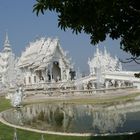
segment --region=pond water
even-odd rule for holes
[[[19,125],[20,126],[24,126],[41,130],[46,130],[59,132],[78,133],[90,133],[99,134],[112,133],[110,134],[116,133],[135,132],[139,132],[140,130],[140,106],[134,107],[125,108],[121,109],[115,106],[107,107],[96,107],[92,105],[79,105],[63,103],[55,104],[47,104],[41,103],[43,104],[37,104],[29,105],[19,109],[15,109],[11,110],[8,111],[3,114],[3,118],[7,121],[13,124]]]

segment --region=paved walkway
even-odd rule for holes
[[[70,94],[58,96],[50,96],[43,94],[41,94],[41,93],[30,96],[24,99],[25,104],[26,103],[35,102],[41,102],[49,100],[65,100],[80,99],[86,99],[84,98],[89,99],[111,99],[119,97],[127,96],[128,95],[132,95],[134,93],[140,93],[140,89],[130,89],[128,90],[121,90],[113,92],[100,93],[90,94],[73,94],[75,95]]]

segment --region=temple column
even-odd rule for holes
[[[60,74],[60,80],[63,81],[63,63],[61,58],[60,57],[59,62]]]
[[[53,66],[51,64],[49,71],[50,69],[50,81],[51,83],[53,78],[52,73],[52,68]]]
[[[66,71],[67,78],[65,79],[69,80],[70,78],[70,72],[69,74],[70,70],[68,68]]]
[[[62,67],[63,66],[59,65],[60,71],[60,75],[59,80],[62,81],[62,74],[63,70],[62,72]]]
[[[109,86],[109,81],[106,81],[105,84],[105,88],[108,88]]]
[[[121,86],[121,81],[119,81],[117,82],[119,89]]]
[[[66,79],[66,71],[64,67],[65,66],[61,66],[60,70],[61,68],[61,81],[67,80]]]

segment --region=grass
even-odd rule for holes
[[[11,102],[3,97],[0,97],[0,112],[4,110],[9,109],[11,107],[10,103]]]
[[[44,134],[44,140],[139,140],[140,136],[140,133],[133,135],[127,135],[129,136],[124,135],[120,136],[111,136],[99,137],[101,136],[95,137],[84,137],[68,136],[62,136],[54,135]],[[27,131],[17,129],[19,130],[17,130],[18,140],[41,140],[41,134]],[[14,132],[14,128],[12,128],[1,123],[0,124],[0,140],[12,140],[13,138]],[[10,104],[9,100],[4,99],[6,98],[1,98],[0,96],[0,111],[2,111],[10,108],[11,107]],[[79,102],[79,100],[75,100],[75,103]],[[83,101],[81,101],[81,103],[82,102],[86,101],[83,98]],[[129,99],[131,98],[127,97],[125,98]],[[88,101],[86,102],[90,103],[90,101]],[[120,98],[116,99],[116,100],[120,100],[118,99]]]
[[[17,130],[18,140],[41,140],[41,134],[27,131],[23,130],[19,130],[19,129]],[[14,128],[12,128],[1,123],[0,124],[0,140],[12,140],[13,138],[14,132]],[[64,140],[62,139],[67,140],[90,140],[90,137],[78,137],[74,136],[76,137],[72,136],[74,137],[68,136],[60,136],[54,135],[44,134],[44,139],[47,140]],[[0,111],[3,111],[10,108],[11,107],[10,105],[10,101],[0,97]]]

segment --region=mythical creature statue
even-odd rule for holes
[[[21,104],[23,96],[23,91],[21,87],[19,87],[16,91],[11,97],[11,105],[14,107],[19,107]]]

